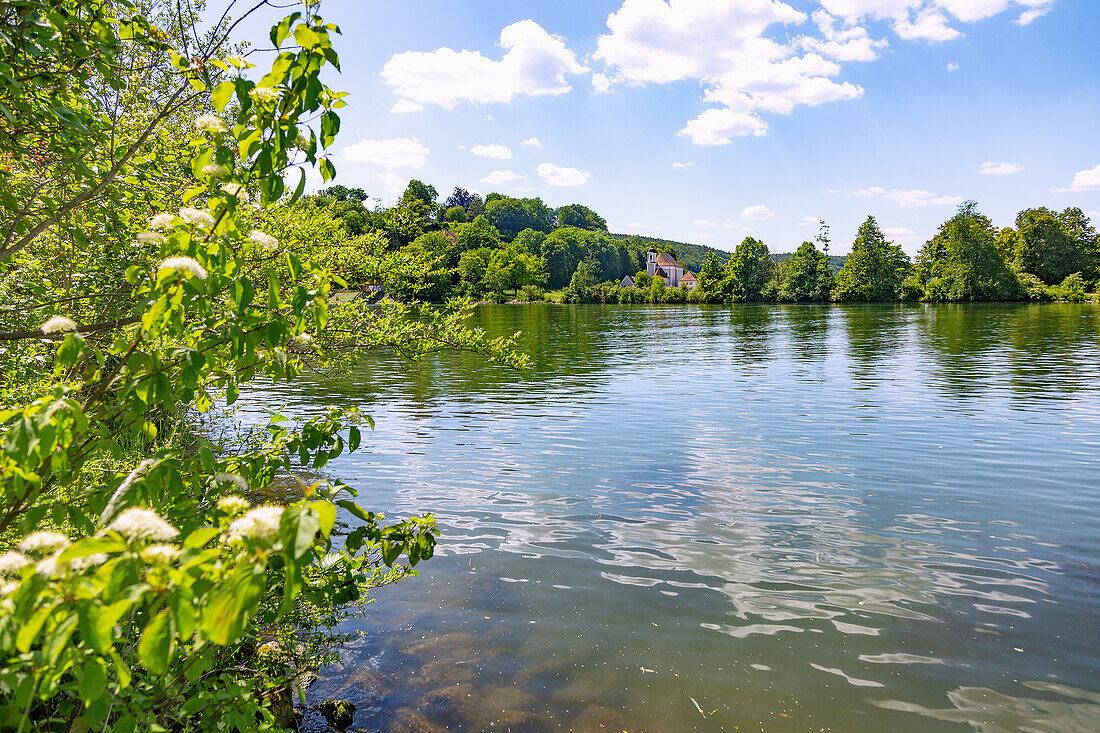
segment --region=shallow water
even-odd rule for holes
[[[790,307],[546,306],[482,306],[474,318],[493,335],[519,331],[534,368],[521,374],[468,355],[440,354],[414,367],[380,356],[340,379],[264,389],[245,398],[301,418],[333,405],[357,405],[378,422],[361,451],[332,464],[330,470],[361,491],[361,503],[396,515],[435,510],[444,531],[436,558],[421,567],[421,577],[378,592],[368,615],[345,628],[364,631],[309,691],[311,699],[339,696],[357,704],[356,725],[366,730],[610,730],[873,731],[1097,731],[1100,725],[1100,310],[1093,305]]]

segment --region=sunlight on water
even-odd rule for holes
[[[467,355],[440,355],[416,366],[372,357],[354,374],[253,393],[244,402],[304,417],[332,405],[357,405],[378,421],[363,450],[331,465],[331,471],[360,490],[363,503],[395,515],[435,510],[446,534],[422,577],[379,592],[369,614],[348,628],[364,631],[308,692],[312,699],[339,696],[358,705],[356,724],[367,730],[522,730],[963,731],[1096,731],[1100,722],[1100,310],[1093,306],[697,307],[484,307],[475,317],[493,336],[522,330],[521,347],[533,356],[530,373],[511,372]]]

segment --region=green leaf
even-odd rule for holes
[[[145,627],[138,645],[138,655],[143,666],[154,675],[164,675],[168,670],[171,653],[172,641],[171,637],[168,610],[161,610]]]
[[[319,34],[308,26],[303,23],[294,28],[294,37],[297,43],[304,49],[311,49],[319,45],[321,38]]]
[[[101,696],[106,688],[107,676],[101,662],[97,659],[93,659],[90,663],[85,665],[80,671],[79,678],[78,692],[82,700],[89,704]]]
[[[196,549],[203,546],[212,539],[220,534],[220,530],[215,527],[201,527],[191,532],[183,542],[183,549]]]
[[[332,502],[324,500],[310,502],[309,507],[318,514],[320,531],[325,537],[329,536],[334,526],[337,516],[337,508]]]
[[[84,352],[84,338],[78,334],[68,334],[57,349],[55,363],[55,370],[59,372],[76,364],[80,359]]]
[[[126,549],[126,544],[117,538],[118,537],[91,537],[79,541],[64,550],[59,557],[59,562],[65,562],[99,553],[115,553]]]
[[[235,82],[231,80],[218,84],[211,93],[211,101],[215,108],[220,112],[224,111],[232,96],[235,90]]]
[[[349,452],[354,452],[360,444],[361,440],[361,432],[357,426],[349,426],[349,439],[348,443],[349,447]]]
[[[29,651],[33,645],[46,621],[54,609],[55,605],[51,604],[38,610],[22,625],[16,637],[16,646],[21,652],[25,653]]]
[[[282,515],[280,523],[280,534],[283,541],[284,551],[294,558],[300,557],[311,546],[320,527],[320,516],[317,511],[307,507],[292,506],[286,508]]]

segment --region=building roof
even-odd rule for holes
[[[685,270],[683,277],[681,278],[681,282],[688,281],[697,281],[697,277],[689,270]]]
[[[672,256],[666,253],[659,253],[656,260],[658,265],[669,267],[683,267]]]
[[[622,286],[633,286],[635,283],[634,279],[630,275],[626,275],[619,284]]]
[[[667,273],[659,266],[655,269],[654,276],[658,276],[664,278],[668,277]]]

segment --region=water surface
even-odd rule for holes
[[[360,452],[331,464],[331,471],[361,491],[361,503],[397,516],[434,510],[444,531],[436,558],[421,567],[421,577],[378,592],[368,615],[345,628],[364,632],[310,690],[312,699],[339,696],[357,704],[356,725],[366,730],[572,730],[911,731],[1100,731],[1100,309],[1091,305],[798,307],[580,306],[479,307],[474,318],[494,336],[519,331],[534,368],[521,374],[463,354],[441,354],[414,366],[380,355],[346,376],[263,390],[246,399],[303,418],[333,405],[357,405],[378,422]]]

